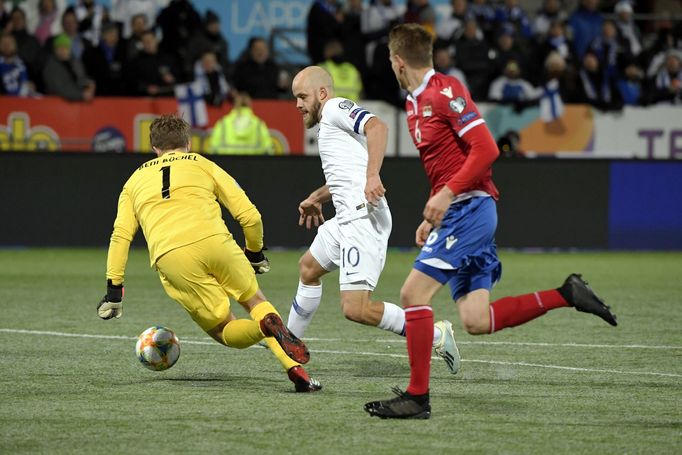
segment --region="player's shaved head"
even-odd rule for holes
[[[329,73],[324,69],[318,66],[309,66],[300,71],[295,77],[292,83],[292,92],[296,100],[297,109],[302,113],[305,124],[307,128],[311,128],[319,122],[323,105],[328,100],[334,97],[333,79]]]
[[[292,87],[294,89],[310,90],[311,89],[317,92],[320,88],[324,88],[329,91],[333,91],[333,80],[331,76],[324,68],[317,66],[308,66],[300,71],[293,80]],[[330,97],[334,96],[330,92]]]

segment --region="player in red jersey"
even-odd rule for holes
[[[579,311],[595,314],[613,326],[617,325],[615,317],[578,274],[571,274],[559,288],[499,299],[490,303],[490,291],[501,275],[501,265],[497,256],[494,236],[497,224],[496,204],[499,194],[492,180],[491,166],[499,153],[495,142],[468,91],[458,79],[434,72],[432,61],[432,37],[426,30],[415,24],[405,24],[394,27],[389,36],[390,58],[393,70],[402,88],[409,92],[406,104],[408,126],[431,184],[431,193],[423,212],[423,221],[416,231],[416,244],[422,248],[401,290],[400,297],[406,316],[407,346],[411,372],[409,385],[405,391],[395,388],[396,398],[367,403],[364,408],[371,415],[383,418],[430,418],[429,383],[433,321],[431,299],[442,286],[448,283],[465,329],[469,334],[486,334],[525,323],[555,308],[573,306]]]

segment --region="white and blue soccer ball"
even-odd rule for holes
[[[180,355],[180,346],[179,341],[176,335],[171,329],[161,326],[152,326],[140,334],[137,341],[135,349],[136,356],[143,366],[151,370],[158,371],[166,370],[172,367],[177,361]]]

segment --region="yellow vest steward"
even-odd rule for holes
[[[241,107],[234,109],[215,124],[210,139],[210,152],[218,154],[237,154],[248,155],[273,153],[273,143],[266,124],[247,107]]]
[[[339,64],[327,59],[321,66],[329,72],[333,79],[335,96],[349,99],[355,101],[359,100],[363,89],[360,73],[352,63],[346,62]]]
[[[226,172],[213,162],[195,153],[169,152],[140,166],[126,182],[119,196],[117,216],[110,242],[107,264],[107,277],[115,284],[122,284],[130,243],[140,226],[148,243],[151,266],[164,254],[176,248],[187,245],[217,234],[226,234],[232,238],[222,218],[220,203],[227,208],[243,229],[247,248],[251,251],[260,251],[263,246],[263,228],[260,214],[234,179]]]

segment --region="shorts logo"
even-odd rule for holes
[[[345,99],[339,102],[339,108],[347,110],[349,110],[353,107],[354,103],[351,101],[347,99]]]
[[[426,245],[431,245],[436,242],[438,238],[438,234],[436,231],[432,231],[429,235],[426,241]]]
[[[447,250],[450,250],[455,243],[457,243],[458,239],[451,235],[447,237],[446,238],[446,242],[445,240]]]
[[[467,105],[465,100],[461,97],[457,97],[456,99],[450,101],[449,104],[450,109],[455,112],[459,114],[463,112]]]

